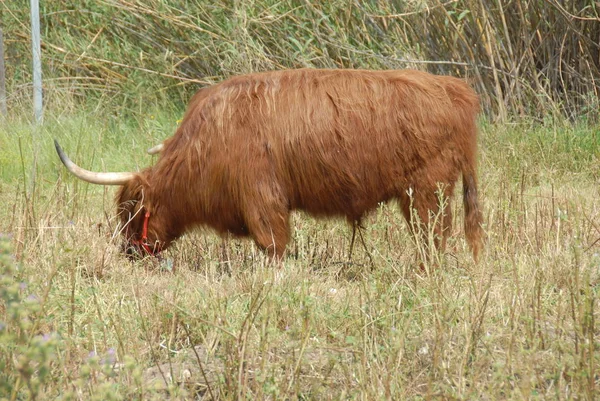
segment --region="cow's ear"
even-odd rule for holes
[[[136,203],[143,202],[146,197],[145,192],[146,192],[144,182],[138,175],[136,175],[126,183],[122,185],[117,194],[116,198],[118,205],[123,205],[128,204],[134,207]]]

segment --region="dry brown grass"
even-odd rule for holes
[[[584,128],[483,126],[480,170],[481,191],[488,239],[480,265],[474,265],[461,232],[462,206],[455,204],[455,232],[439,267],[423,273],[413,261],[416,246],[394,204],[382,207],[365,222],[366,251],[358,242],[351,262],[347,258],[351,229],[342,221],[318,221],[301,214],[294,215],[295,230],[289,256],[280,267],[272,267],[250,241],[222,240],[209,233],[193,232],[179,241],[161,265],[151,259],[132,264],[117,253],[113,218],[112,191],[78,183],[64,173],[50,146],[40,154],[36,188],[30,193],[28,168],[24,178],[7,167],[0,189],[2,203],[0,231],[12,234],[11,242],[20,267],[11,279],[28,283],[22,294],[36,293],[40,309],[32,315],[33,327],[9,326],[8,330],[22,330],[31,337],[55,332],[59,339],[51,346],[50,372],[37,390],[15,371],[4,370],[19,398],[36,391],[40,400],[61,395],[73,399],[425,399],[596,399],[600,383],[599,362],[598,298],[600,287],[600,203],[598,133]],[[81,119],[89,129],[80,136],[80,157],[96,155],[90,166],[134,165],[149,158],[142,153],[152,139],[140,140],[131,161],[110,155],[110,151],[123,147],[105,139],[94,152],[88,144],[109,135],[99,120],[89,117]],[[4,344],[6,368],[17,361],[22,350]],[[73,137],[82,124],[61,122],[63,140]],[[58,128],[51,123],[39,132],[42,143],[50,143]],[[27,152],[30,146],[25,127],[15,124]]]
[[[7,59],[10,119],[0,121],[0,228],[10,239],[0,238],[0,398],[17,399],[421,399],[599,399],[600,187],[600,137],[598,133],[598,5],[591,1],[425,1],[391,2],[264,0],[223,2],[184,2],[105,0],[42,1],[46,124],[37,130],[17,118],[30,109],[28,9],[20,1],[0,0]],[[162,264],[149,260],[132,264],[119,255],[114,237],[113,191],[76,182],[63,171],[50,142],[57,136],[73,158],[94,169],[132,169],[152,163],[144,150],[172,133],[181,107],[198,85],[242,72],[303,66],[322,67],[395,68],[416,67],[468,77],[481,95],[487,115],[511,121],[518,115],[534,117],[542,125],[485,125],[481,140],[480,177],[487,243],[481,262],[474,266],[462,235],[460,202],[455,202],[455,232],[437,268],[422,272],[414,262],[415,250],[422,246],[411,237],[394,204],[382,207],[365,222],[366,251],[358,242],[351,262],[347,258],[351,229],[341,221],[318,221],[297,213],[289,256],[281,267],[273,268],[249,241],[222,240],[209,233],[191,233],[180,240]],[[588,126],[563,125],[565,117]]]

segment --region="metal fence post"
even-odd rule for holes
[[[5,78],[4,52],[3,39],[3,34],[0,26],[0,112],[4,116],[8,115],[7,114],[6,91]]]
[[[32,45],[33,67],[33,86],[34,90],[33,95],[34,107],[34,111],[36,122],[40,123],[42,120],[43,113],[42,104],[42,84],[41,61],[40,29],[39,8],[39,0],[30,0],[31,8]]]

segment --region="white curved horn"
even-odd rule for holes
[[[86,170],[78,166],[71,161],[64,152],[56,140],[54,140],[56,150],[62,162],[71,173],[80,179],[94,184],[107,185],[124,185],[134,177],[136,173],[127,172],[105,173],[91,172],[93,171]]]
[[[156,145],[149,149],[147,151],[148,154],[153,155],[161,152],[164,148],[164,143],[159,143],[161,144]]]

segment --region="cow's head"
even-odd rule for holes
[[[120,228],[125,240],[123,246],[128,257],[135,259],[149,255],[155,256],[168,246],[174,237],[167,230],[168,226],[160,212],[160,206],[152,203],[151,187],[143,174],[129,172],[103,173],[93,172],[79,167],[68,158],[55,139],[55,147],[62,162],[71,173],[83,181],[101,185],[120,185],[121,188],[117,195],[118,215],[120,222]]]

